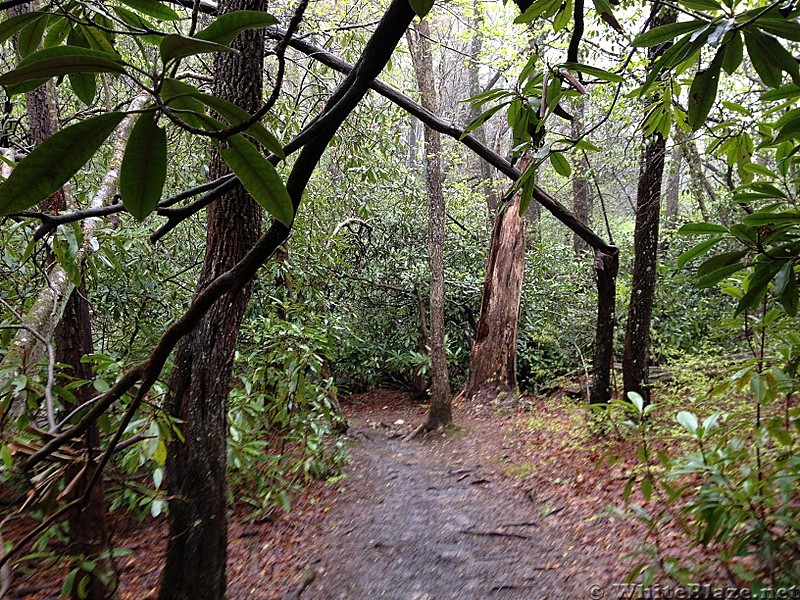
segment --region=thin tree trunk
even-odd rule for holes
[[[589,166],[585,155],[582,151],[576,158],[572,183],[573,193],[573,213],[575,217],[587,226],[591,228],[591,205],[588,192],[588,181],[587,177]],[[586,101],[584,96],[578,99],[576,113],[571,124],[571,131],[573,139],[579,139],[583,136]],[[573,233],[573,252],[579,257],[591,248],[584,239],[576,233]]]
[[[618,252],[608,253],[596,250],[594,265],[598,290],[597,303],[597,315],[595,339],[593,355],[593,378],[590,395],[590,403],[595,404],[604,404],[609,402],[611,398],[611,372],[613,364],[613,339],[616,316],[615,312],[616,294],[616,279],[619,267],[619,257]]]
[[[479,67],[478,60],[483,44],[483,34],[481,30],[483,18],[478,0],[473,0],[472,38],[470,52],[472,58],[468,63],[468,80],[470,96],[475,96],[481,92]],[[477,173],[480,179],[480,189],[485,198],[489,216],[493,217],[497,206],[498,200],[493,188],[493,182],[491,164],[475,156],[477,160]],[[487,146],[487,138],[485,129],[482,125],[472,132],[483,146]],[[470,119],[476,119],[481,113],[481,107],[473,107],[470,112]]]
[[[249,284],[216,303],[179,345],[170,384],[169,414],[180,421],[184,442],[176,439],[169,444],[166,481],[169,498],[169,533],[166,561],[162,571],[159,597],[163,600],[218,600],[226,596],[227,521],[227,491],[226,468],[228,399],[232,384],[232,365],[239,329],[250,295]],[[206,253],[197,288],[198,294],[216,278],[239,262],[260,237],[262,210],[240,184],[208,207]],[[214,94],[251,112],[257,110],[262,102],[264,37],[263,31],[249,31],[240,35],[233,44],[238,54],[218,54],[215,59]],[[229,0],[221,4],[221,13],[244,9],[264,10],[264,0]],[[214,152],[209,177],[215,179],[229,171],[218,153]]]
[[[641,159],[637,196],[637,206],[634,236],[634,264],[623,361],[623,379],[625,392],[637,392],[649,403],[648,368],[650,330],[657,270],[657,255],[660,209],[666,140],[659,132],[645,141]],[[660,2],[653,6],[652,28],[676,22],[677,12],[665,8]],[[667,45],[663,44],[649,49],[650,65],[666,50]]]
[[[430,278],[430,299],[429,303],[430,325],[430,348],[432,364],[430,406],[427,421],[424,425],[424,430],[434,430],[448,425],[452,422],[451,395],[445,345],[444,280],[445,205],[442,187],[441,152],[441,134],[426,126],[424,132],[425,142],[426,181],[429,209],[428,243]],[[407,37],[423,106],[437,115],[438,110],[433,72],[433,61],[430,42],[430,30],[427,20],[423,19],[416,25],[414,33],[410,29]]]
[[[713,203],[717,202],[713,187],[708,179],[703,172],[703,167],[701,158],[695,142],[689,135],[678,129],[675,136],[676,144],[680,145],[685,159],[689,168],[692,194],[697,202],[704,221],[710,221],[711,217],[705,200],[706,196]]]
[[[669,165],[669,176],[667,180],[665,199],[665,215],[668,227],[674,227],[676,223],[679,212],[679,205],[681,177],[681,169],[682,151],[680,146],[676,143],[671,153]]]
[[[85,506],[80,506],[69,513],[69,534],[73,546],[72,554],[80,556],[82,560],[96,562],[96,567],[91,573],[86,595],[81,599],[90,600],[107,600],[117,598],[118,573],[108,551],[112,546],[105,520],[106,512],[102,477],[92,490]],[[82,361],[82,357],[94,353],[89,307],[85,286],[82,284],[71,293],[62,319],[55,331],[57,362],[71,366],[71,378],[62,383],[67,383],[73,379],[92,380],[91,365]],[[92,473],[95,467],[95,454],[99,444],[99,428],[94,424],[87,432],[85,440],[86,458],[85,466],[77,462],[67,470],[66,479],[70,482],[83,468],[85,473]],[[73,390],[78,404],[88,401],[94,393],[90,383]],[[67,500],[81,498],[86,492],[87,480],[84,476]],[[76,585],[71,595],[75,599],[79,598]]]
[[[514,393],[516,386],[516,352],[519,312],[524,270],[526,241],[525,228],[525,219],[519,216],[521,192],[517,192],[509,203],[502,207],[495,221],[490,243],[489,253],[482,292],[481,307],[475,339],[471,352],[468,379],[464,394],[467,399],[482,401],[493,400],[501,394]],[[520,162],[520,168],[524,170],[529,163],[529,158],[523,157]]]

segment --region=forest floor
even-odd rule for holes
[[[284,599],[445,599],[449,598],[594,599],[623,597],[625,576],[640,560],[625,556],[639,548],[647,530],[640,522],[610,517],[608,506],[623,506],[623,491],[635,468],[635,442],[608,430],[597,431],[581,402],[564,397],[523,399],[514,407],[455,404],[455,429],[403,440],[425,418],[426,407],[402,392],[379,391],[347,398],[342,405],[350,425],[351,460],[341,477],[311,485],[293,504],[292,510],[270,521],[244,521],[245,507],[237,507],[232,514],[229,541],[229,598]],[[115,545],[133,552],[120,560],[122,599],[155,598],[167,531],[163,519],[142,523],[126,517],[114,523]],[[58,597],[60,574],[36,569],[30,574],[18,573],[12,598],[39,599]],[[690,559],[686,539],[677,531],[660,532],[660,544],[672,554]],[[647,505],[635,487],[631,499]]]

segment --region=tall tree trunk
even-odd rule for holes
[[[105,520],[106,512],[102,477],[89,494],[87,503],[74,509],[69,515],[69,534],[73,548],[72,554],[81,556],[82,560],[93,561],[97,564],[91,573],[86,595],[81,597],[90,600],[109,600],[117,597],[118,573],[107,551],[112,547]],[[90,381],[92,377],[91,366],[80,359],[94,352],[90,315],[85,286],[82,284],[71,293],[62,318],[55,332],[57,362],[70,366],[70,377]],[[94,423],[87,432],[85,442],[87,468],[79,464],[73,465],[67,472],[67,481],[77,476],[83,467],[86,473],[92,473],[95,467],[95,454],[99,445],[99,429]],[[73,390],[78,404],[88,401],[93,394],[92,386],[88,384]],[[83,477],[67,500],[81,498],[86,492],[87,477]],[[76,586],[72,593],[73,598],[79,598]]]
[[[623,361],[623,379],[625,392],[637,392],[649,403],[648,367],[650,330],[657,269],[657,253],[661,196],[666,140],[659,132],[645,140],[640,165],[634,238],[634,264]],[[653,5],[651,28],[676,22],[677,14],[659,2]],[[667,43],[650,48],[648,55],[651,64],[667,49]]]
[[[464,394],[467,399],[482,401],[495,399],[500,394],[513,393],[516,387],[516,352],[519,312],[524,270],[526,241],[525,220],[519,214],[521,191],[499,211],[492,233],[483,287],[480,312],[475,340],[471,351],[468,379]],[[520,169],[524,170],[529,163],[529,158],[523,157],[520,162]]]
[[[248,285],[214,304],[195,329],[183,339],[177,350],[174,369],[170,382],[169,413],[180,422],[184,441],[175,440],[169,444],[167,463],[167,489],[169,496],[169,535],[166,560],[161,576],[160,599],[165,600],[218,600],[226,596],[227,518],[226,512],[227,494],[226,468],[228,399],[232,384],[231,375],[238,332],[250,295]],[[208,207],[206,253],[197,288],[198,293],[217,277],[235,265],[260,238],[262,211],[240,184]],[[241,33],[233,45],[238,54],[220,54],[215,57],[214,94],[251,112],[257,110],[262,103],[264,36],[260,30]],[[236,10],[265,10],[264,0],[226,0],[219,5],[222,14]],[[214,152],[209,177],[215,179],[229,171],[218,153]]]
[[[681,181],[681,171],[682,151],[680,146],[676,143],[673,148],[670,158],[669,167],[669,176],[667,180],[665,198],[665,215],[668,227],[674,227],[676,223],[679,212],[679,204]]]
[[[589,166],[585,154],[581,151],[576,158],[572,184],[573,192],[573,213],[577,219],[591,228],[591,205],[588,192],[588,181],[587,177]],[[584,95],[577,100],[576,113],[571,124],[571,133],[574,140],[583,137],[586,101]],[[575,255],[579,257],[590,249],[589,245],[577,233],[573,233],[573,248]]]
[[[430,280],[430,299],[429,303],[430,325],[430,348],[432,365],[430,406],[427,421],[422,428],[432,430],[449,425],[452,421],[450,387],[445,344],[444,288],[445,205],[442,187],[441,156],[441,138],[439,133],[426,126],[424,131],[425,147],[426,182],[429,208],[428,241]],[[410,29],[407,37],[423,106],[437,115],[438,110],[433,72],[433,61],[430,42],[430,30],[427,20],[423,19],[416,25],[414,33]]]
[[[611,372],[613,364],[613,341],[616,316],[615,312],[616,294],[616,279],[619,267],[619,252],[607,253],[596,249],[594,266],[598,291],[597,302],[597,315],[595,339],[593,355],[593,378],[590,394],[590,403],[595,404],[604,404],[609,402],[611,398]]]
[[[479,67],[478,60],[483,44],[483,34],[481,30],[483,18],[478,0],[473,0],[473,13],[472,26],[473,30],[470,50],[471,58],[467,65],[469,90],[470,96],[475,96],[481,92]],[[498,200],[493,188],[492,168],[488,162],[476,156],[477,166],[477,174],[480,179],[480,189],[485,198],[489,216],[493,217],[497,206]],[[487,146],[487,138],[485,129],[482,125],[472,132],[483,146]],[[482,112],[481,107],[472,107],[470,111],[470,119],[475,120]]]

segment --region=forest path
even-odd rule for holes
[[[558,521],[547,515],[556,511],[536,503],[535,498],[500,476],[503,436],[502,424],[493,418],[480,419],[457,413],[458,429],[446,434],[430,434],[405,442],[400,436],[422,420],[425,411],[394,410],[388,405],[376,410],[349,412],[350,436],[356,441],[336,505],[325,517],[321,533],[309,550],[309,568],[315,577],[302,594],[302,598],[319,600],[389,598],[397,600],[463,598],[517,598],[532,599],[587,598],[590,585],[585,553],[592,555],[593,548],[574,548],[557,527]]]

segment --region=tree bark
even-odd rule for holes
[[[227,416],[234,353],[240,325],[250,296],[249,283],[213,305],[192,331],[181,342],[176,353],[174,370],[170,380],[169,414],[179,420],[184,441],[173,439],[168,448],[166,485],[169,496],[169,534],[166,559],[162,572],[159,598],[163,600],[217,600],[225,597],[227,545],[227,482],[226,478]],[[240,261],[260,238],[262,211],[241,185],[235,187],[208,208],[206,254],[197,287],[198,295],[213,281]],[[258,29],[241,33],[232,45],[239,53],[215,55],[214,94],[253,113],[261,106],[263,94],[264,33]],[[265,0],[228,0],[219,6],[222,14],[236,10],[265,10]],[[229,169],[216,151],[212,159],[209,176],[214,179],[227,173]]]
[[[96,568],[91,572],[85,600],[107,600],[117,598],[118,574],[114,564],[107,552],[112,546],[105,520],[106,512],[102,477],[93,488],[86,504],[71,511],[68,517],[72,554],[79,555],[84,559],[96,562]],[[92,380],[91,365],[82,361],[83,356],[94,353],[89,307],[84,284],[72,291],[63,316],[55,332],[57,362],[71,366],[70,378],[65,378],[64,384],[73,379]],[[85,466],[77,463],[67,469],[67,481],[71,481],[83,468],[85,473],[92,473],[96,465],[95,457],[99,442],[99,428],[95,424],[87,432],[85,438]],[[89,383],[74,390],[77,404],[85,403],[93,396],[93,390]],[[79,499],[85,494],[88,481],[84,475],[67,500]],[[74,599],[79,598],[76,587],[71,594]]]
[[[430,348],[432,368],[431,375],[430,407],[424,430],[434,430],[448,425],[452,422],[451,397],[445,343],[444,284],[445,206],[442,184],[441,151],[441,138],[438,132],[426,126],[424,131],[425,149],[426,183],[429,209],[428,234],[428,244],[430,279],[429,319],[430,323]],[[423,106],[434,114],[438,112],[428,20],[422,19],[414,29],[407,32],[407,38]]]
[[[705,199],[706,195],[713,204],[717,201],[713,187],[708,179],[703,172],[703,164],[695,142],[689,135],[679,129],[676,130],[675,141],[681,148],[685,159],[689,168],[691,184],[691,192],[698,204],[698,206],[704,221],[710,221],[711,217]]]
[[[661,197],[666,141],[659,132],[645,140],[641,158],[637,197],[637,206],[634,235],[634,264],[623,361],[623,380],[625,392],[635,392],[641,395],[645,402],[649,402],[648,369],[650,329],[657,270],[657,254]],[[664,7],[659,1],[653,7],[651,28],[676,22],[677,13]],[[648,55],[651,64],[667,49],[667,43],[650,48]]]
[[[588,178],[589,164],[582,150],[575,160],[574,172],[572,184],[573,192],[573,213],[575,217],[587,226],[591,228],[591,205],[588,192]],[[577,100],[577,110],[571,125],[572,139],[579,139],[583,136],[586,100],[583,96]],[[579,257],[590,249],[585,240],[576,233],[573,233],[573,252]]]
[[[493,227],[483,287],[480,313],[475,339],[470,356],[469,374],[464,394],[467,399],[481,401],[494,400],[501,394],[514,393],[516,386],[516,352],[519,312],[524,270],[526,241],[525,228],[525,219],[519,216],[521,192],[517,192],[511,201],[501,208]],[[524,170],[529,163],[529,158],[523,157],[520,161],[520,168]]]
[[[681,147],[676,143],[670,156],[669,169],[669,176],[667,180],[665,199],[665,215],[668,227],[674,227],[676,223],[679,212],[680,185],[681,183],[681,168],[682,152]]]
[[[613,364],[613,339],[616,316],[615,312],[616,294],[616,279],[619,267],[619,252],[607,253],[596,250],[594,265],[598,292],[597,301],[597,315],[595,339],[593,355],[593,377],[590,394],[590,403],[595,404],[607,404],[611,399],[612,388],[611,383],[611,372]]]
[[[475,96],[481,92],[479,65],[477,61],[483,45],[483,34],[481,30],[483,18],[478,0],[473,0],[472,38],[470,52],[472,58],[468,63],[468,80],[470,96]],[[498,199],[493,189],[493,182],[491,165],[487,162],[478,158],[477,163],[477,174],[480,179],[479,187],[486,200],[489,218],[493,218],[498,204]],[[473,132],[478,141],[483,145],[487,145],[486,131],[482,125]],[[472,107],[470,111],[470,119],[475,120],[481,113],[481,107]]]

